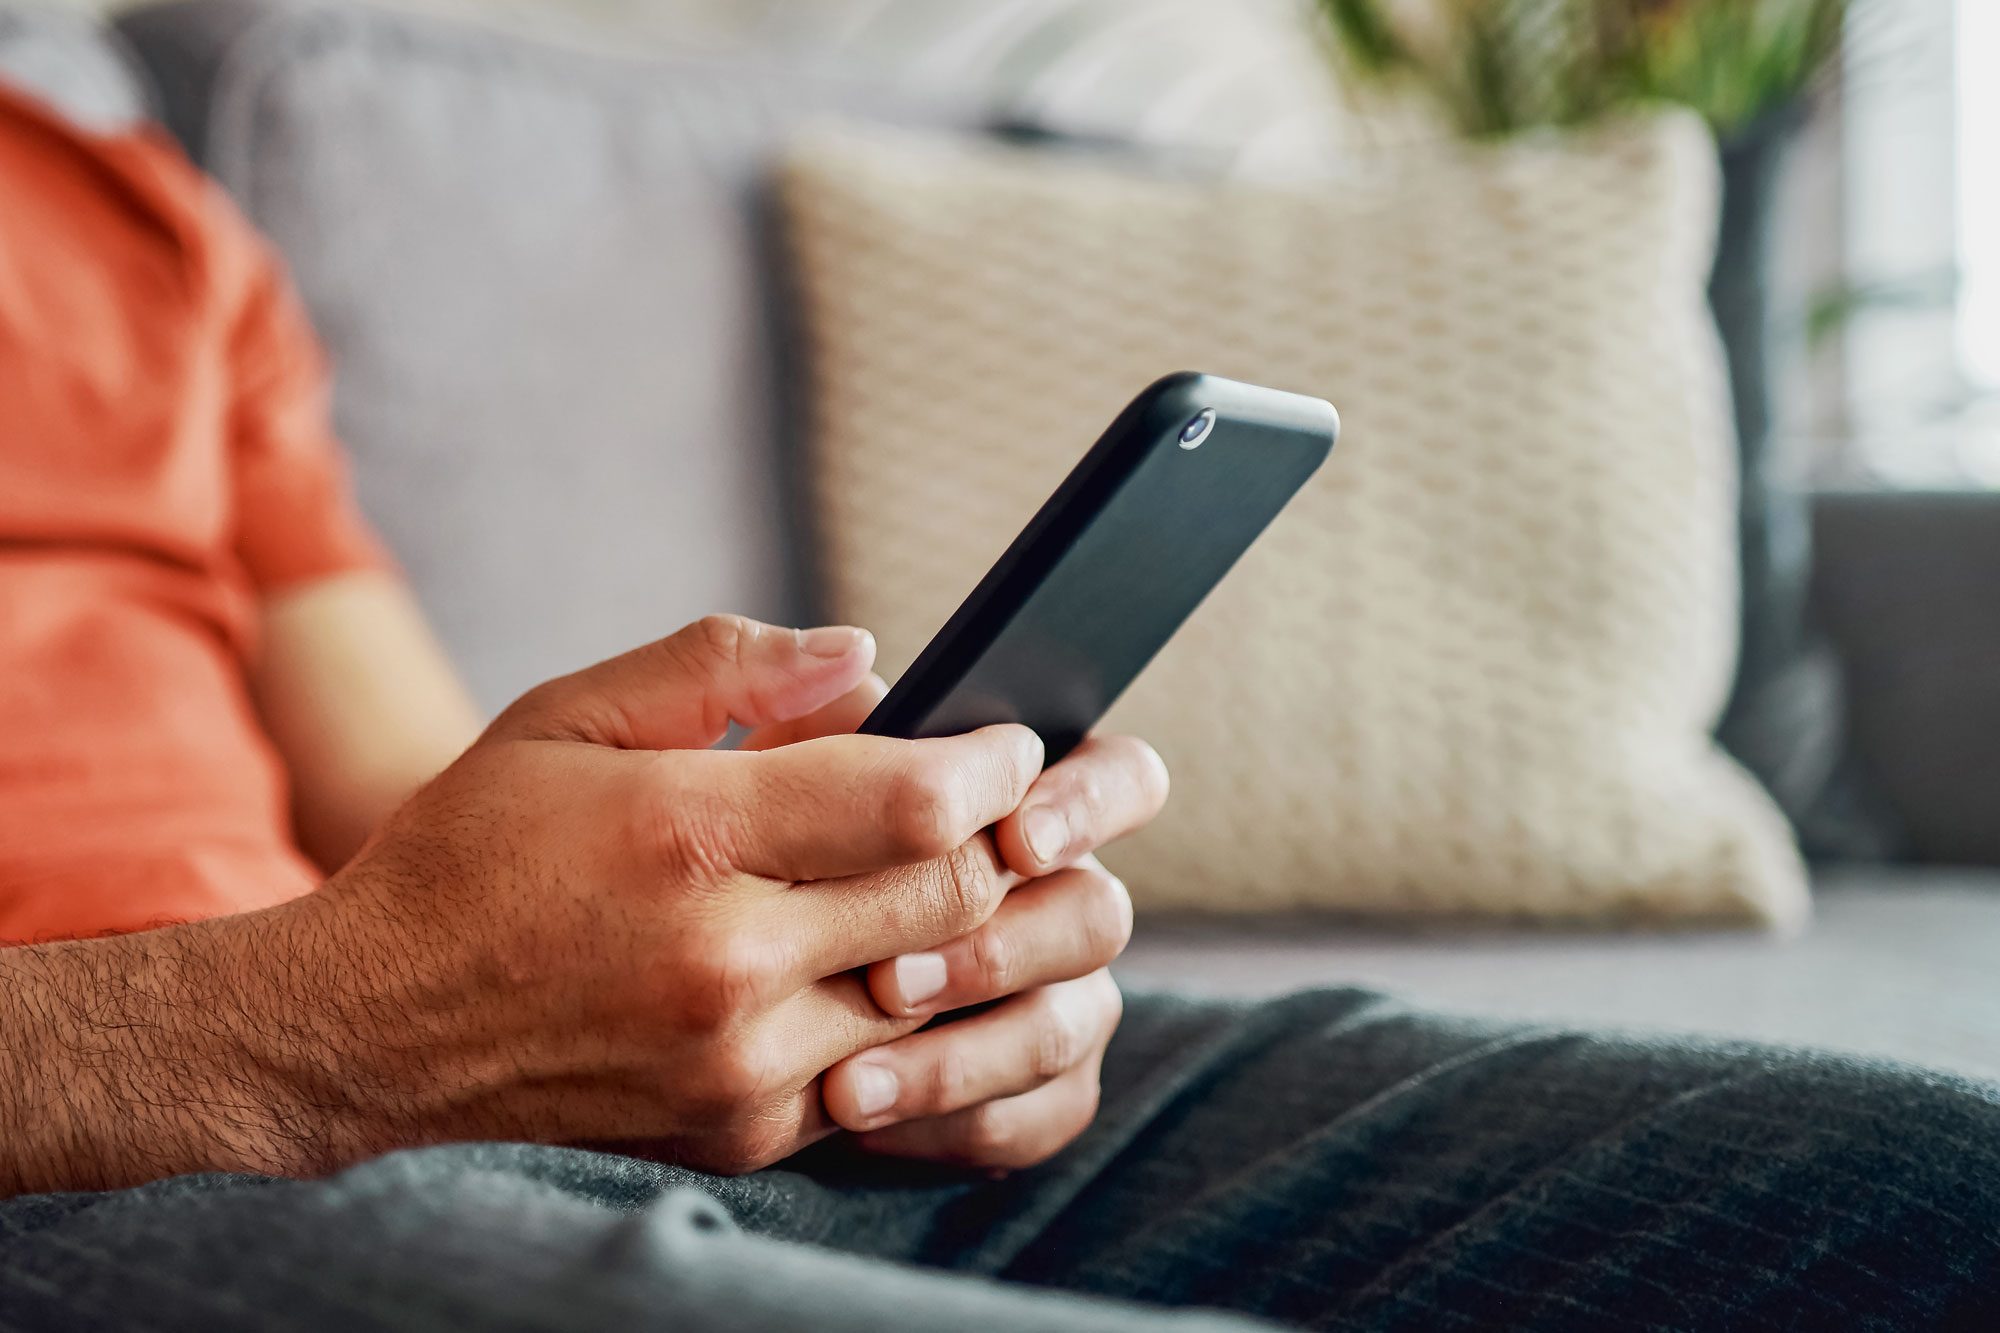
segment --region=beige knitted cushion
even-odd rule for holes
[[[1702,300],[1717,193],[1712,149],[1693,121],[1666,118],[1575,138],[1401,158],[1333,191],[1306,193],[1171,181],[996,146],[862,131],[823,130],[794,153],[782,182],[814,357],[814,482],[834,609],[878,632],[887,672],[903,669],[1129,395],[1164,372],[1190,367],[1327,397],[1343,410],[1346,436],[1323,471],[1134,687],[1109,724],[1151,738],[1175,772],[1174,800],[1157,826],[1107,856],[1143,905],[1232,910],[1313,906],[1382,914],[1488,914],[1585,921],[1677,918],[1791,923],[1805,912],[1804,877],[1786,827],[1768,799],[1708,738],[1734,664],[1733,465],[1718,347]]]

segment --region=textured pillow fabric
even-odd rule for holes
[[[814,474],[832,596],[841,615],[877,630],[890,672],[904,667],[1129,394],[1168,369],[1195,368],[1327,397],[1343,409],[1347,434],[1329,464],[1115,710],[1110,725],[1152,738],[1176,774],[1167,817],[1107,858],[1143,905],[1225,910],[1319,907],[1379,914],[1484,914],[1570,921],[1682,920],[1796,922],[1807,908],[1803,871],[1781,815],[1709,736],[1734,668],[1733,461],[1719,351],[1703,302],[1717,189],[1712,146],[1693,121],[1668,118],[1578,138],[1404,156],[1339,190],[1299,193],[1161,180],[943,139],[833,130],[798,147],[782,184],[816,361]]]

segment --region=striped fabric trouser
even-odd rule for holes
[[[1273,1324],[1335,1329],[2000,1329],[2000,1088],[1896,1066],[1749,1046],[1630,1038],[1446,1019],[1361,991],[1317,991],[1259,1005],[1135,998],[1106,1066],[1104,1112],[1087,1136],[1048,1166],[997,1180],[861,1160],[828,1146],[764,1174],[724,1180],[616,1156],[508,1144],[396,1153],[320,1183],[195,1176],[114,1194],[53,1196],[0,1203],[0,1329],[403,1329],[948,1330],[1242,1329]]]

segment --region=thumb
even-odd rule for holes
[[[732,721],[749,727],[800,718],[840,698],[867,676],[875,657],[875,641],[866,631],[846,626],[800,630],[777,627],[730,614],[706,617],[671,636],[531,690],[501,715],[487,734],[498,739],[564,739],[624,749],[649,750],[705,748],[722,738]]]

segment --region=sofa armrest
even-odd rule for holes
[[[1904,823],[1913,852],[1925,862],[2000,865],[2000,493],[1836,492],[1818,496],[1815,519],[1816,555],[1815,596],[1821,620],[1840,650],[1848,673],[1855,742],[1873,777]]]

